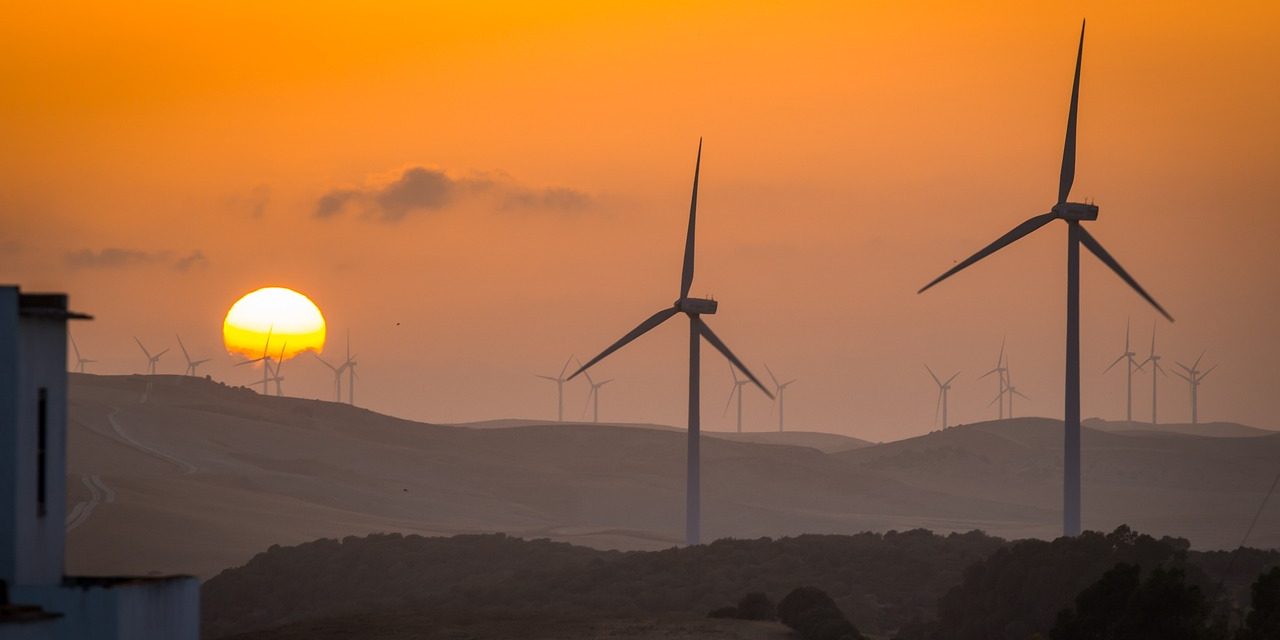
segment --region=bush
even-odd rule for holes
[[[1223,637],[1209,625],[1210,607],[1200,588],[1187,583],[1182,570],[1159,567],[1153,570],[1145,580],[1141,580],[1141,566],[1120,563],[1107,572],[1096,582],[1083,590],[1076,599],[1075,608],[1061,611],[1050,635],[1053,640],[1088,640],[1098,638],[1122,638],[1128,640],[1212,640]]]
[[[804,640],[859,640],[863,637],[853,624],[848,621],[827,593],[814,587],[800,587],[788,594],[777,606],[778,617],[783,623],[797,631]]]
[[[776,618],[776,607],[766,594],[759,592],[745,594],[736,607],[737,617],[747,620],[772,620]]]
[[[1240,640],[1264,640],[1280,638],[1280,567],[1273,567],[1270,571],[1261,574],[1252,586],[1251,610],[1245,620],[1245,625],[1236,636]]]

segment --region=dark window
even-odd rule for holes
[[[48,401],[46,388],[39,388],[38,393],[37,419],[38,423],[37,448],[37,515],[42,517],[46,515],[47,471],[47,409]]]

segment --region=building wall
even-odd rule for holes
[[[0,640],[57,640],[55,625],[56,621],[51,619],[40,619],[36,620],[16,621],[0,621]]]
[[[199,582],[193,577],[179,577],[166,579],[143,579],[106,586],[22,586],[14,589],[12,595],[15,600],[40,606],[46,610],[59,612],[63,616],[54,622],[54,637],[60,640],[199,640]]]
[[[67,382],[66,363],[66,319],[56,315],[22,315],[20,297],[15,288],[0,288],[0,337],[0,368],[0,409],[6,417],[0,441],[0,465],[5,469],[0,491],[1,525],[0,540],[0,578],[11,584],[59,584],[63,577],[65,532]],[[39,483],[37,454],[41,388],[44,392],[45,449],[44,454],[44,509],[39,508],[37,493]]]

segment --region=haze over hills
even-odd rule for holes
[[[71,374],[69,569],[79,573],[189,572],[204,576],[242,563],[268,546],[381,531],[433,535],[499,531],[528,538],[545,537],[603,548],[652,549],[677,545],[683,524],[684,440],[682,430],[573,423],[483,429],[415,423],[332,402],[266,396],[203,379],[174,376],[100,376]],[[963,426],[898,442],[860,447],[855,439],[811,433],[714,434],[704,442],[704,528],[708,539],[924,528],[942,532],[980,529],[1006,537],[1054,537],[1060,528],[1061,434],[1056,420],[1021,419]],[[1121,523],[1190,539],[1197,548],[1234,547],[1256,510],[1280,460],[1280,434],[1225,438],[1151,434],[1137,436],[1085,429],[1086,527],[1107,530]],[[1265,511],[1250,545],[1280,546],[1280,507]]]

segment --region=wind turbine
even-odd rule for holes
[[[180,335],[176,335],[181,349],[187,364],[187,368],[184,375],[193,376],[197,376],[197,367],[202,364],[211,360],[207,358],[193,361],[181,340]]]
[[[272,379],[275,383],[277,397],[283,397],[282,386],[283,379],[282,375],[282,369],[284,361],[285,351],[287,347],[287,339],[282,345],[280,353],[276,363]],[[264,385],[264,394],[266,393],[266,389]]]
[[[701,316],[715,314],[719,305],[715,300],[688,297],[694,274],[694,248],[697,196],[702,143],[700,139],[696,162],[679,297],[674,304],[655,313],[573,373],[570,380],[610,354],[679,313],[683,313],[690,319],[687,469],[686,510],[686,543],[692,546],[700,543],[700,343],[703,338],[719,351],[767,395],[773,397],[769,392],[708,326]]]
[[[348,328],[346,335],[346,356],[343,363],[339,368],[339,377],[341,369],[346,369],[348,376],[348,403],[354,406],[354,383],[357,376],[356,371],[356,367],[358,363],[350,350],[350,333]]]
[[[1185,375],[1175,370],[1175,374],[1187,381],[1190,386],[1191,414],[1191,424],[1198,424],[1198,389],[1204,378],[1208,376],[1218,366],[1216,365],[1205,371],[1201,372],[1198,367],[1204,354],[1203,351],[1190,368],[1180,363],[1175,363],[1187,373]]]
[[[940,409],[943,429],[948,428],[948,405],[949,393],[952,381],[959,375],[959,371],[944,382],[938,378],[934,372],[925,364],[926,369],[938,387],[939,391],[938,398],[935,409],[935,422],[938,418],[939,409]]]
[[[1126,382],[1126,422],[1133,422],[1132,390],[1133,374],[1134,370],[1142,370],[1143,365],[1136,361],[1136,353],[1131,350],[1130,343],[1130,327],[1127,321],[1126,327],[1124,352],[1103,371],[1104,375],[1116,365],[1123,361],[1127,361]]]
[[[1079,251],[1082,244],[1171,322],[1173,318],[1141,287],[1082,225],[1082,221],[1096,220],[1099,208],[1091,203],[1075,203],[1067,201],[1074,178],[1076,148],[1076,126],[1084,31],[1083,22],[1081,33],[1070,105],[1057,201],[1049,212],[1032,217],[921,288],[918,292],[923,292],[952,275],[1055,220],[1063,220],[1067,226],[1066,362],[1064,416],[1064,535],[1077,536],[1081,529],[1080,397],[1079,274]]]
[[[1015,417],[1013,408],[1014,396],[1022,397],[1024,399],[1030,399],[1016,388],[1012,382],[1011,371],[1006,357],[1005,371],[1006,381],[1005,391],[1008,395],[1008,416],[1011,420]]]
[[[1167,374],[1160,364],[1161,356],[1156,353],[1156,322],[1153,320],[1153,327],[1151,349],[1150,356],[1139,366],[1144,366],[1148,363],[1153,364],[1152,377],[1153,375],[1152,388],[1152,425],[1157,424],[1157,397],[1158,382],[1156,373],[1167,377]]]
[[[313,351],[308,352],[328,368],[334,373],[334,380],[335,402],[341,402],[341,389],[342,375],[349,366],[349,362],[345,362],[337,368]]]
[[[601,387],[613,381],[613,379],[607,379],[596,383],[591,377],[589,372],[583,371],[590,386],[590,390],[588,394],[587,404],[584,408],[583,414],[585,415],[587,406],[593,407],[593,423],[599,424],[599,391]]]
[[[730,363],[729,368],[733,382],[733,386],[727,400],[722,416],[726,414],[736,395],[737,401],[736,425],[738,434],[742,432],[742,416],[743,412],[742,401],[742,387],[752,382],[749,378],[738,379],[737,373]]]
[[[68,331],[68,335],[72,343],[73,348],[76,360],[76,365],[78,373],[85,373],[86,371],[85,365],[87,364],[96,362],[96,360],[83,358],[74,337]]]
[[[135,341],[148,359],[148,367],[147,371],[149,375],[156,375],[156,366],[160,358],[169,351],[169,347],[153,355],[150,353],[137,337],[135,337]]]
[[[271,374],[271,359],[268,353],[269,344],[273,331],[273,325],[271,325],[265,340],[263,350],[263,355],[257,358],[249,360],[243,360],[234,366],[242,366],[260,362],[264,362],[263,378],[260,382],[263,388],[261,394],[266,395],[268,391],[268,385]],[[249,386],[256,386],[259,382],[254,382]]]
[[[1001,345],[996,365],[993,369],[983,374],[979,379],[983,379],[993,374],[997,374],[998,392],[997,399],[1003,399],[1005,392],[1006,385],[1005,376],[1007,369],[1005,366],[1005,339],[1002,339]],[[998,410],[998,419],[1004,419],[1004,403],[999,401]],[[993,400],[988,406],[997,402]]]
[[[563,385],[568,379],[564,375],[567,370],[570,363],[574,358],[571,355],[566,361],[562,368],[561,372],[556,376],[550,376],[535,374],[537,377],[554,382],[557,387],[557,396],[558,400],[557,417],[557,422],[563,422],[563,406],[564,402],[563,391]]]
[[[779,416],[778,428],[779,432],[784,431],[785,390],[790,385],[796,381],[796,379],[792,379],[785,383],[780,383],[766,363],[766,369],[775,387],[776,398],[778,406],[778,418]]]

